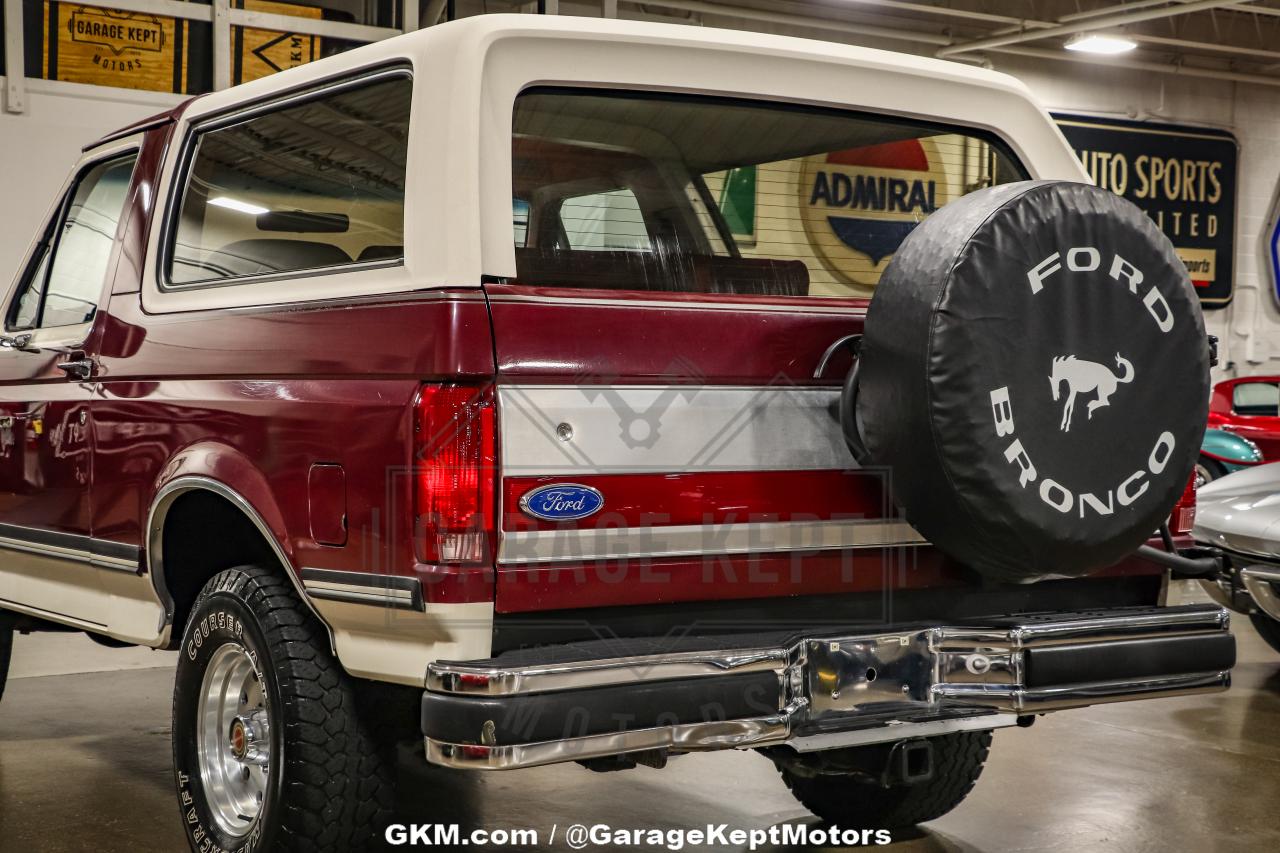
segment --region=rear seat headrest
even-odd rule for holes
[[[802,261],[728,257],[707,255],[658,255],[647,252],[620,251],[560,250],[516,247],[517,282],[531,286],[572,287],[592,289],[792,296],[809,295],[809,270]]]
[[[370,245],[363,249],[357,257],[357,261],[361,262],[402,258],[404,253],[404,247],[400,245]]]
[[[237,241],[217,249],[205,262],[226,270],[228,275],[249,275],[282,271],[310,269],[351,263],[352,259],[344,250],[332,244],[303,240],[276,238],[257,238]]]

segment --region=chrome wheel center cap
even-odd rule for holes
[[[270,760],[268,719],[265,710],[260,709],[235,717],[232,721],[228,737],[230,751],[235,760],[246,765],[267,766]]]

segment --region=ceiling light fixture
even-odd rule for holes
[[[1081,32],[1071,37],[1065,44],[1066,49],[1079,52],[1100,55],[1115,55],[1129,52],[1137,47],[1137,43],[1133,40],[1124,36],[1098,33]]]
[[[214,197],[209,200],[208,204],[221,207],[250,215],[261,215],[269,212],[269,208],[264,207],[229,197]]]

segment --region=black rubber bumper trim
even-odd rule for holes
[[[1025,678],[1026,687],[1032,689],[1095,682],[1153,678],[1228,670],[1234,666],[1236,658],[1235,638],[1225,631],[1218,633],[1055,646],[1028,650]]]
[[[448,743],[478,744],[485,724],[493,721],[497,745],[515,745],[681,724],[759,717],[778,712],[781,695],[779,677],[771,671],[745,674],[638,683],[528,695],[495,696],[424,693],[422,701],[422,731],[424,736]]]

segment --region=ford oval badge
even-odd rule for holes
[[[599,491],[587,486],[569,483],[560,483],[542,486],[525,493],[521,498],[519,504],[522,511],[528,515],[538,519],[549,521],[572,521],[588,517],[599,511],[604,506],[604,499]]]

